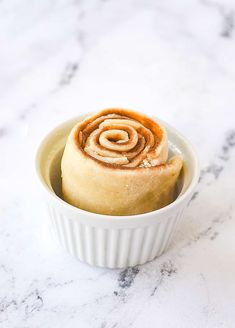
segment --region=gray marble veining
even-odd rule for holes
[[[19,1],[0,1],[0,38],[1,42],[0,61],[1,65],[0,84],[0,144],[2,155],[0,165],[0,327],[11,328],[65,327],[69,328],[178,327],[182,328],[217,327],[233,328],[235,320],[235,244],[234,240],[235,220],[235,62],[235,1],[209,0],[176,1],[132,0],[83,1],[65,0]],[[93,268],[78,262],[58,248],[49,238],[37,183],[34,172],[34,157],[37,146],[43,136],[52,128],[62,121],[74,116],[109,106],[120,106],[133,108],[159,117],[173,125],[189,138],[198,150],[202,170],[199,184],[185,212],[183,222],[169,250],[161,257],[145,265],[123,270],[109,270]]]

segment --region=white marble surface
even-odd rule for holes
[[[76,328],[168,327],[177,328],[220,327],[233,328],[235,323],[235,120],[235,1],[209,0],[174,1],[134,0],[81,1],[77,0],[10,0],[0,2],[0,147],[1,151],[0,172],[0,328],[46,328],[57,327]],[[62,121],[76,115],[110,106],[125,106],[156,115],[172,124],[188,137],[198,149],[202,168],[201,179],[193,199],[185,212],[183,222],[168,252],[151,263],[127,270],[110,270],[93,268],[78,262],[56,247],[50,240],[40,211],[41,207],[33,166],[36,147],[42,137],[52,128]]]

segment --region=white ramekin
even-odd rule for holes
[[[49,133],[42,142],[37,152],[36,161],[36,169],[44,194],[48,210],[50,227],[53,235],[62,247],[79,260],[95,266],[113,268],[123,268],[140,264],[150,261],[164,252],[169,245],[181,219],[183,211],[190,199],[199,177],[199,167],[197,155],[189,141],[173,128],[161,120],[155,119],[167,129],[170,150],[175,153],[181,154],[184,160],[184,168],[181,180],[180,192],[176,200],[167,206],[158,210],[144,214],[128,216],[116,216],[102,215],[88,212],[72,206],[64,201],[59,197],[61,184],[61,179],[60,162],[67,137],[74,124],[85,117],[84,115],[70,120],[62,124]]]

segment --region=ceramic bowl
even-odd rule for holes
[[[160,209],[143,214],[127,216],[111,216],[92,213],[75,207],[64,201],[61,194],[61,172],[60,165],[63,152],[68,135],[73,125],[88,115],[83,115],[64,122],[47,135],[40,145],[36,157],[36,169],[44,195],[44,199],[47,206],[50,229],[54,237],[62,247],[79,260],[94,266],[113,268],[123,268],[145,263],[152,260],[166,251],[181,220],[183,212],[191,198],[199,177],[199,168],[198,159],[194,149],[189,141],[171,126],[161,120],[155,118],[167,131],[169,142],[170,154],[180,154],[184,161],[184,167],[178,181],[175,200],[170,204]]]

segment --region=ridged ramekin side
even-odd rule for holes
[[[50,226],[53,234],[60,245],[72,255],[81,261],[91,265],[110,268],[123,268],[145,263],[160,255],[166,250],[169,245],[180,220],[182,213],[182,208],[180,208],[172,215],[159,220],[156,219],[156,223],[140,227],[126,228],[114,228],[111,223],[109,227],[101,227],[97,222],[97,226],[86,223],[86,219],[82,223],[70,217],[51,204],[47,204],[50,218]]]

